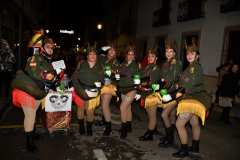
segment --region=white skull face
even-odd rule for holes
[[[66,95],[58,95],[60,96],[56,95],[51,95],[53,96],[49,97],[49,99],[53,108],[57,109],[61,109],[65,107],[67,104],[67,100],[70,98]]]

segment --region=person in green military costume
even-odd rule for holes
[[[199,55],[199,51],[196,45],[196,41],[193,37],[192,44],[188,47],[185,39],[185,44],[187,55],[187,59],[190,64],[183,72],[180,77],[179,81],[176,88],[168,94],[162,97],[162,101],[166,101],[165,102],[176,99],[178,103],[177,115],[179,115],[177,120],[176,125],[179,135],[181,143],[181,150],[178,152],[173,154],[172,156],[177,158],[181,158],[188,157],[190,152],[197,153],[199,152],[199,143],[200,135],[199,116],[202,121],[203,126],[205,121],[206,112],[211,106],[211,100],[207,93],[202,90],[203,73],[202,68],[198,61]],[[192,125],[193,141],[192,146],[188,148],[187,135],[186,131],[185,126],[188,121]]]
[[[148,114],[149,120],[149,124],[147,132],[142,136],[138,139],[141,141],[152,141],[153,139],[153,135],[156,124],[156,113],[158,105],[162,103],[161,99],[160,94],[159,92],[154,95],[151,93],[153,93],[152,84],[157,84],[159,83],[160,77],[160,68],[157,64],[156,66],[156,61],[158,58],[158,50],[160,50],[160,46],[152,46],[150,50],[149,49],[148,60],[148,65],[144,68],[141,79],[141,82],[145,81],[145,83],[147,79],[151,79],[150,80],[148,83],[141,87],[142,92],[141,93],[141,106],[145,108]],[[159,85],[158,85],[158,89],[155,89],[159,91]]]
[[[13,104],[23,109],[25,117],[24,122],[24,128],[27,141],[27,145],[28,150],[32,153],[36,153],[38,151],[33,140],[40,141],[44,139],[35,132],[35,124],[34,126],[36,115],[37,109],[39,108],[41,101],[48,93],[49,88],[54,84],[53,81],[56,76],[61,73],[62,70],[60,69],[53,70],[51,66],[51,62],[54,44],[52,40],[44,35],[42,35],[33,42],[33,47],[37,42],[42,40],[41,49],[41,54],[36,54],[32,56],[28,59],[27,64],[25,68],[25,72],[20,73],[13,79],[11,83],[13,90],[12,97],[13,95]]]
[[[111,75],[105,77],[105,84],[103,88],[101,90],[101,99],[103,113],[102,120],[94,125],[99,126],[106,125],[103,135],[106,136],[110,135],[111,129],[111,115],[110,111],[109,106],[112,96],[118,96],[116,95],[117,87],[117,82],[114,75],[115,75],[115,73],[119,72],[120,68],[120,64],[116,57],[116,42],[112,44],[108,40],[108,45],[109,47],[107,56],[98,56],[98,62],[102,64],[104,67],[109,66],[111,67]]]
[[[83,62],[83,64],[79,64],[72,76],[75,92],[75,100],[76,104],[78,107],[77,114],[79,125],[79,129],[80,135],[86,135],[86,133],[84,125],[84,112],[86,108],[87,116],[87,136],[92,136],[92,126],[94,118],[94,113],[95,107],[99,105],[100,103],[100,99],[101,87],[103,83],[104,85],[104,71],[102,66],[97,60],[96,47],[97,43],[95,41],[94,47],[91,47],[89,43],[88,42],[87,55],[87,61]]]
[[[136,95],[136,91],[134,83],[134,75],[142,75],[142,71],[141,64],[136,62],[135,55],[136,55],[136,51],[135,46],[129,46],[128,44],[126,51],[126,58],[124,62],[122,63],[120,67],[121,77],[118,83],[119,87],[119,91],[121,92],[121,96],[122,102],[120,106],[121,114],[122,125],[120,130],[119,130],[121,133],[120,138],[125,138],[127,137],[127,133],[131,133],[132,131],[131,123],[132,115],[131,108],[131,104],[134,99]]]
[[[167,43],[165,39],[165,52],[166,60],[163,64],[161,68],[160,75],[161,77],[160,88],[166,88],[169,92],[171,91],[173,87],[174,79],[177,79],[181,73],[182,72],[182,68],[180,63],[178,59],[177,58],[177,53],[176,48],[177,50],[177,45],[174,39],[173,39],[171,43]],[[174,137],[174,133],[176,118],[176,108],[177,104],[176,101],[172,101],[168,103],[164,103],[163,107],[162,118],[164,123],[166,134],[166,136],[160,138],[160,140],[159,147],[164,148],[168,147],[169,145],[173,144]]]

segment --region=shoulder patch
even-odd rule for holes
[[[171,64],[176,64],[176,59],[173,59],[171,62]]]
[[[189,70],[192,74],[194,71],[194,66],[191,66]]]
[[[31,62],[35,62],[35,56],[33,56],[32,55],[30,63]]]
[[[30,66],[32,67],[36,67],[36,62],[30,62]]]

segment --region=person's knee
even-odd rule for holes
[[[163,111],[161,115],[163,119],[167,119],[168,117],[168,115],[164,112]]]

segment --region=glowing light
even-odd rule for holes
[[[102,25],[100,24],[98,24],[97,28],[100,29],[102,29]]]
[[[49,30],[46,30],[46,33],[49,33]]]

